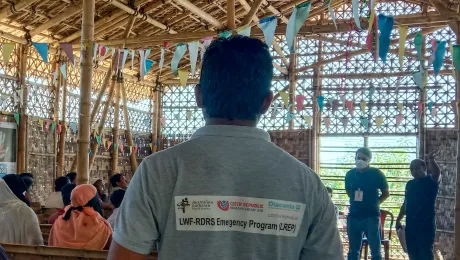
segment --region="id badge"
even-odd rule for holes
[[[361,202],[363,201],[363,191],[362,191],[359,189],[355,191],[354,201]]]

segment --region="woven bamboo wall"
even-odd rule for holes
[[[309,160],[310,156],[311,130],[307,129],[308,130],[293,130],[271,131],[269,132],[272,142],[276,145],[302,162],[309,166],[311,165]]]
[[[438,157],[438,161],[442,171],[442,181],[440,185],[436,209],[437,235],[436,240],[439,244],[442,253],[446,260],[454,260],[454,235],[455,213],[455,196],[456,174],[456,163],[457,135],[456,130],[451,129],[449,130],[427,130],[426,141],[427,139],[427,151],[440,150]]]

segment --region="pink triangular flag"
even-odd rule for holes
[[[73,65],[74,63],[74,58],[72,44],[70,43],[59,43],[61,48],[62,48],[67,56],[71,62]]]
[[[162,127],[165,127],[166,125],[166,119],[163,115],[163,117],[161,117],[160,122]]]
[[[109,150],[112,144],[112,141],[107,141],[107,150]]]
[[[331,121],[330,117],[324,117],[324,123],[327,129],[329,129],[330,125],[330,119]]]
[[[404,115],[400,114],[398,115],[396,115],[396,126],[399,126],[404,118]]]
[[[423,110],[423,102],[421,101],[420,100],[417,104],[418,114],[419,118],[422,114]]]
[[[346,100],[345,105],[346,107],[349,111],[352,117],[354,114],[354,105],[353,101],[349,100]]]
[[[304,104],[303,104],[306,98],[305,96],[301,95],[297,95],[296,98],[296,103],[297,111],[302,111],[304,107]]]
[[[124,152],[124,148],[123,144],[119,144],[119,149],[122,154]]]
[[[62,126],[63,125],[59,124],[57,126],[57,134],[60,134],[62,131]]]
[[[433,107],[431,113],[432,116],[435,117],[437,113],[437,107]]]
[[[49,130],[50,125],[50,121],[46,120],[45,123],[45,132],[48,132]]]
[[[133,150],[134,148],[134,152],[136,155],[139,147],[137,145],[135,146],[134,146]]]
[[[346,130],[349,122],[349,118],[345,117],[341,119],[341,121],[343,125],[345,130]]]

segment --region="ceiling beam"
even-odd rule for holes
[[[429,0],[430,2],[435,8],[439,13],[440,15],[445,16],[453,16],[457,18],[457,21],[460,17],[460,14],[459,14],[448,8],[439,0]],[[460,31],[459,25],[458,22],[453,21],[451,21],[450,20],[449,25],[456,35],[459,35]]]
[[[245,26],[249,25],[251,21],[255,18],[257,18],[256,14],[262,4],[264,0],[255,0],[249,11],[244,18],[241,25],[244,26]],[[245,0],[244,2],[246,2]]]
[[[176,0],[176,2],[193,13],[206,21],[213,26],[220,30],[222,30],[226,27],[222,24],[218,20],[202,10],[188,0]]]
[[[13,4],[11,4],[6,6],[0,10],[0,21],[6,18],[15,13],[14,11],[19,11],[24,9],[38,1],[39,0],[21,0]]]
[[[235,0],[227,0],[227,29],[232,30],[236,29],[235,28]]]

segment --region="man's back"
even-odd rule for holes
[[[324,187],[316,174],[307,167],[271,143],[266,132],[252,127],[230,126],[207,126],[198,130],[190,141],[146,158],[140,166],[129,187],[116,224],[114,239],[120,245],[132,251],[142,254],[149,254],[158,242],[159,257],[163,259],[311,259],[343,259],[342,248],[337,228],[333,205]]]

